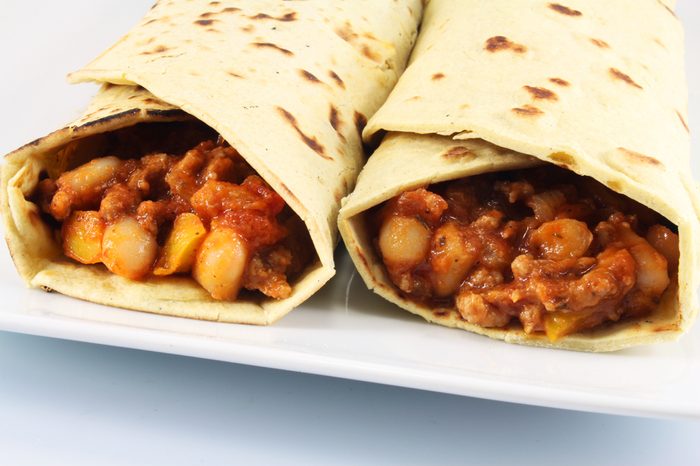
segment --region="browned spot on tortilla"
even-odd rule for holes
[[[216,15],[216,13],[214,12],[206,12],[199,15],[200,18],[209,18],[212,16]]]
[[[495,52],[505,50],[511,50],[516,53],[524,53],[528,50],[524,45],[518,44],[511,41],[505,36],[495,36],[486,40],[485,47],[486,51]]]
[[[221,10],[222,13],[229,13],[236,12],[240,11],[240,8],[234,7],[227,7]]]
[[[220,33],[223,32],[219,30],[214,28],[207,28],[206,31],[209,32],[213,32]]]
[[[241,78],[242,80],[243,76],[235,72],[231,71],[227,71],[227,74],[233,77],[240,78]]]
[[[147,51],[141,52],[141,55],[148,55],[162,53],[168,51],[169,49],[168,47],[161,45],[160,45],[149,51]]]
[[[368,45],[364,44],[362,44],[361,49],[362,54],[364,55],[371,60],[378,62],[381,60],[381,56],[379,55],[371,49]]]
[[[570,85],[571,84],[567,81],[563,79],[559,78],[550,78],[549,81],[560,86],[561,86],[565,87]]]
[[[600,39],[592,38],[590,38],[591,43],[592,43],[598,47],[601,48],[610,48],[609,44],[606,42]]]
[[[558,96],[552,91],[548,89],[541,87],[529,86],[527,85],[522,87],[531,94],[533,98],[538,99],[547,100],[551,100],[555,101],[558,100]]]
[[[370,32],[366,32],[361,35],[364,35],[362,36],[371,40],[379,40]]]
[[[159,103],[156,100],[150,97],[143,99],[143,102],[148,103],[154,104]]]
[[[335,81],[338,86],[344,89],[345,87],[344,81],[340,78],[338,74],[336,74],[333,70],[329,70],[329,76]]]
[[[272,20],[284,22],[296,21],[296,12],[290,12],[278,17],[274,17],[265,13],[259,13],[256,15],[250,17],[251,19],[258,20]]]
[[[541,109],[530,105],[525,105],[521,107],[512,108],[513,112],[519,115],[526,116],[538,116],[544,113]]]
[[[685,129],[688,133],[690,132],[689,127],[687,123],[684,118],[680,112],[676,110],[676,113],[680,121]]]
[[[301,205],[301,202],[299,200],[292,192],[284,182],[280,182],[280,187],[284,194],[283,196],[288,202],[291,198],[291,200],[298,205]]]
[[[416,101],[421,99],[422,97],[419,95],[415,95],[411,97],[410,97],[404,100],[407,101]]]
[[[339,37],[348,42],[353,42],[358,36],[352,29],[350,24],[347,20],[342,27],[337,27],[334,31]]]
[[[668,48],[665,45],[659,38],[656,37],[653,39],[656,44],[665,49]]]
[[[248,33],[253,32],[255,28],[253,27],[255,26],[248,24],[250,25],[243,26],[239,29],[242,31]]]
[[[580,11],[572,9],[563,5],[555,3],[549,3],[549,8],[559,13],[569,16],[582,16],[582,13]]]
[[[144,25],[148,25],[158,21],[158,18],[154,18],[144,23]]]
[[[369,263],[366,258],[360,247],[356,247],[356,251],[357,255],[362,263],[366,269],[369,269]]]
[[[270,48],[275,49],[283,53],[284,54],[289,56],[294,55],[291,51],[281,47],[275,44],[267,42],[253,42],[252,45],[259,48]]]
[[[45,285],[41,285],[40,287],[44,292],[51,293],[55,292],[55,290],[54,289],[50,287]]]
[[[304,143],[324,159],[331,160],[333,158],[327,155],[325,149],[318,141],[315,137],[311,137],[307,135],[301,130],[295,117],[288,111],[281,107],[276,107],[279,112],[295,130]]]
[[[662,162],[655,158],[644,154],[621,147],[617,149],[622,152],[626,157],[632,161],[655,166],[663,166]]]
[[[466,147],[462,146],[457,146],[449,149],[441,155],[443,157],[449,159],[463,158],[467,158],[471,159],[476,157],[475,153]]]
[[[630,76],[615,68],[610,68],[609,71],[610,75],[615,78],[623,81],[630,85],[639,89],[643,89],[644,88],[634,81]]]
[[[445,76],[445,74],[440,72],[441,73],[436,73],[432,75],[432,80],[439,80],[444,78]]]
[[[340,126],[342,122],[341,121],[337,108],[333,105],[330,106],[329,121],[331,125],[338,134],[342,136],[342,135],[339,131]]]
[[[570,168],[575,166],[576,162],[573,156],[567,153],[563,152],[557,152],[549,155],[549,157],[552,161],[565,168]]]
[[[317,83],[321,83],[321,81],[313,74],[305,70],[301,69],[297,70],[301,76],[305,79],[311,82]]]
[[[657,0],[657,2],[673,16],[676,18],[677,18],[677,16],[675,12],[667,5],[660,0]]]
[[[213,24],[213,23],[218,20],[206,19],[203,19],[199,20],[195,20],[194,23],[201,26],[208,26]]]
[[[367,123],[367,119],[366,116],[359,112],[355,111],[354,114],[354,122],[360,136]]]
[[[622,184],[620,181],[616,180],[610,180],[605,183],[608,187],[614,191],[619,192],[621,192],[622,188]]]
[[[209,5],[211,5],[215,6],[220,4],[222,2],[216,1],[211,1],[210,0]]]
[[[653,331],[657,333],[663,332],[674,331],[678,330],[678,325],[676,324],[666,324],[654,328]]]

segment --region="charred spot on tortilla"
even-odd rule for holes
[[[432,75],[432,80],[439,80],[444,78],[445,76],[445,74],[440,72]]]
[[[609,73],[612,77],[622,81],[628,84],[633,87],[640,89],[643,89],[643,87],[634,81],[630,76],[623,72],[615,68],[610,68]]]
[[[97,120],[91,121],[84,124],[80,125],[81,128],[85,128],[95,126],[106,123],[112,120],[117,119],[123,118],[140,113],[142,110],[135,108],[133,109],[127,110],[104,117]]]
[[[690,133],[690,130],[688,125],[680,111],[676,110],[676,113],[683,127],[685,128],[686,132]]]
[[[555,3],[551,3],[547,6],[551,9],[561,14],[569,16],[582,16],[582,14],[579,10],[572,9],[563,5]]]
[[[570,84],[569,82],[561,78],[549,78],[549,81],[560,86],[565,87],[569,86]]]
[[[644,164],[656,166],[663,166],[662,162],[655,158],[638,152],[627,149],[623,147],[619,147],[618,150],[624,154],[627,158],[634,162],[638,162]]]
[[[331,78],[337,85],[343,89],[345,89],[345,85],[343,80],[341,79],[339,75],[332,70],[328,70],[330,71],[328,73]]]
[[[610,48],[609,44],[607,42],[600,39],[592,38],[590,38],[591,43],[592,43],[598,47],[601,48]]]
[[[277,50],[286,55],[291,56],[295,54],[291,51],[287,49],[281,47],[273,43],[267,42],[255,42],[251,44],[258,48],[269,48]]]
[[[163,45],[159,45],[153,49],[149,51],[144,51],[139,54],[143,55],[149,55],[154,54],[163,53],[169,50],[169,48]]]
[[[207,19],[201,19],[199,20],[195,20],[194,23],[201,26],[208,26],[219,20]]]
[[[544,113],[541,109],[530,105],[524,105],[521,107],[517,107],[510,109],[518,115],[527,116],[538,116]]]
[[[290,12],[278,17],[274,17],[268,14],[264,13],[259,13],[256,15],[250,17],[251,19],[258,20],[273,20],[283,22],[288,22],[296,20],[296,12]]]
[[[333,105],[331,103],[330,108],[329,117],[329,121],[334,130],[341,136],[343,136],[342,135],[339,130],[342,122],[341,121],[337,108]]]
[[[450,148],[442,154],[442,157],[449,159],[463,159],[465,158],[472,159],[476,157],[476,154],[468,148],[463,146],[457,146]]]
[[[183,116],[184,112],[179,109],[147,109],[146,112],[148,115],[158,117],[178,117]]]
[[[528,50],[524,45],[518,44],[513,42],[504,36],[494,36],[486,40],[485,46],[485,50],[491,52],[495,52],[505,50],[510,50],[516,53],[524,53]]]
[[[522,87],[531,94],[534,99],[547,100],[552,100],[554,101],[559,100],[557,94],[550,90],[542,87],[540,87],[525,85],[527,86]]]
[[[226,73],[230,76],[241,79],[243,79],[245,78],[241,75],[233,71],[227,71]]]
[[[356,248],[357,257],[358,256],[365,267],[365,269],[370,269],[369,263],[362,250],[358,245]]]
[[[366,116],[359,112],[355,111],[354,114],[354,122],[358,132],[361,135],[367,123],[367,119]]]
[[[677,16],[675,12],[667,5],[661,0],[657,0],[658,4],[660,5],[669,13],[675,18],[677,18]]]
[[[332,160],[332,157],[326,154],[325,147],[319,143],[316,137],[311,137],[307,135],[301,130],[295,117],[288,111],[281,107],[276,107],[278,111],[293,128],[305,144],[326,160]]]
[[[316,83],[322,83],[315,75],[308,71],[303,69],[299,69],[298,71],[301,76],[305,79],[311,82]]]

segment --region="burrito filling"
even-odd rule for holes
[[[113,273],[134,280],[188,273],[216,300],[235,300],[241,289],[256,290],[271,298],[280,299],[291,295],[290,280],[296,277],[312,259],[313,249],[305,226],[280,197],[243,159],[236,151],[219,137],[219,141],[205,140],[189,150],[177,153],[151,152],[139,158],[99,157],[61,174],[57,179],[45,178],[39,183],[35,197],[43,212],[56,221],[63,251],[67,257],[83,264],[103,264]]]
[[[551,166],[476,176],[404,192],[379,208],[372,218],[375,229],[375,244],[391,280],[405,297],[429,306],[437,312],[457,312],[467,322],[484,327],[504,327],[519,323],[527,334],[545,332],[550,340],[624,318],[646,316],[656,307],[672,279],[676,280],[679,256],[678,239],[675,226],[649,208],[613,191],[591,178],[579,176],[558,167]]]

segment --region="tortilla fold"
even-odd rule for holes
[[[360,134],[368,118],[377,110],[402,72],[414,40],[422,8],[420,0],[340,2],[314,1],[295,2],[261,1],[214,2],[182,1],[158,2],[132,30],[88,66],[70,76],[70,80],[105,83],[80,119],[9,154],[2,168],[2,211],[8,245],[19,274],[29,285],[104,304],[162,314],[210,320],[264,325],[274,322],[317,291],[334,273],[333,249],[337,241],[336,219],[340,201],[351,189],[364,159]],[[230,143],[306,224],[318,258],[292,286],[292,296],[280,300],[253,298],[228,302],[216,301],[190,277],[150,277],[143,281],[132,281],[108,272],[102,265],[86,266],[65,259],[51,229],[44,223],[36,204],[29,200],[43,172],[55,177],[79,161],[110,154],[102,153],[104,135],[139,124],[190,120],[203,122]]]
[[[340,231],[353,260],[368,287],[395,304],[434,323],[459,328],[514,343],[586,351],[611,351],[631,346],[675,339],[689,328],[696,317],[699,256],[698,190],[689,174],[690,159],[682,28],[672,9],[675,3],[652,0],[567,0],[562,3],[528,0],[515,3],[507,0],[479,1],[433,0],[426,7],[421,31],[406,71],[382,108],[370,119],[363,136],[370,141],[387,134],[359,176],[356,190],[344,201],[339,218]],[[438,182],[486,173],[534,166],[548,162],[590,177],[656,211],[678,227],[681,254],[677,282],[667,289],[657,309],[644,319],[625,320],[551,342],[542,334],[527,335],[518,324],[503,328],[484,328],[465,322],[456,311],[443,314],[401,296],[389,278],[366,230],[365,212],[407,190]]]

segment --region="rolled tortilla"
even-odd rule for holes
[[[630,346],[674,339],[689,328],[697,312],[699,208],[697,189],[689,176],[689,139],[686,121],[686,85],[683,70],[682,28],[671,8],[672,2],[624,0],[568,0],[563,3],[531,0],[515,3],[505,0],[494,0],[486,5],[476,1],[432,0],[426,8],[422,28],[408,67],[385,104],[369,122],[363,135],[369,140],[389,132],[361,173],[356,189],[345,201],[339,217],[340,230],[349,252],[366,284],[378,294],[433,323],[456,327],[514,343],[590,351],[610,351]],[[678,227],[680,246],[679,283],[670,285],[654,313],[642,319],[629,319],[551,341],[541,334],[526,334],[518,324],[496,329],[469,324],[455,312],[442,313],[401,295],[392,284],[368,234],[367,211],[402,192],[446,180],[543,164],[555,164],[581,175],[587,175],[661,214]]]
[[[71,124],[8,155],[2,170],[2,210],[8,244],[18,271],[28,284],[90,301],[132,309],[200,319],[257,324],[271,324],[313,294],[334,274],[333,250],[336,242],[336,219],[340,200],[352,187],[363,160],[360,133],[366,121],[381,104],[402,71],[414,39],[422,7],[420,0],[343,2],[309,1],[289,2],[267,1],[210,2],[200,1],[158,2],[135,28],[91,64],[71,76],[71,80],[106,82],[83,116]],[[136,124],[196,120],[208,125],[230,143],[306,224],[318,258],[293,285],[291,297],[283,299],[240,299],[234,302],[216,301],[190,278],[173,276],[134,281],[110,273],[101,265],[82,265],[64,258],[52,229],[46,225],[30,198],[43,172],[55,178],[69,167],[99,156],[104,135]]]

